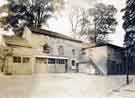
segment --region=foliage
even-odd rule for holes
[[[101,3],[97,4],[96,4],[95,8],[89,10],[89,12],[93,17],[94,15],[95,30],[95,41],[96,43],[99,39],[99,41],[104,41],[108,39],[106,38],[108,34],[114,33],[116,28],[117,22],[114,16],[116,15],[117,11],[117,9],[112,5],[105,5]]]
[[[94,41],[95,43],[108,41],[107,36],[109,34],[114,33],[116,28],[117,22],[115,18],[116,12],[117,14],[117,9],[112,5],[105,5],[101,3],[97,4],[96,5],[94,8],[85,9],[81,8],[73,8],[70,15],[70,21],[72,29],[72,31],[75,35],[80,34],[81,38],[82,36],[86,36],[89,40],[90,41]],[[93,18],[93,22],[91,21]]]
[[[13,10],[14,14],[15,15],[10,16],[9,19],[10,24],[15,27],[18,25],[20,19],[21,20],[22,20],[28,23],[28,25],[32,25],[32,23],[34,27],[38,27],[41,26],[41,25],[44,21],[46,24],[47,19],[52,15],[53,9],[52,0],[10,0],[10,8],[12,12]]]
[[[134,55],[134,51],[135,47],[134,48],[135,42],[135,28],[134,30],[135,26],[135,0],[126,0],[126,7],[120,11],[124,12],[123,21],[124,19],[123,28],[125,31],[126,32],[124,40],[124,44],[126,48],[125,51],[126,60],[125,65],[126,63],[127,70],[126,75],[127,73],[126,83],[129,84],[129,80],[130,68],[129,66],[134,65],[133,59],[134,61],[134,56],[131,55]]]
[[[124,42],[127,47],[134,44],[135,43],[134,39],[135,40],[134,36],[135,38],[135,28],[134,30],[135,22],[135,0],[127,0],[126,2],[126,6],[123,10],[122,8],[122,12],[124,12],[123,21],[124,19],[123,27],[126,33],[125,36]]]
[[[3,25],[8,24],[4,27],[10,28],[8,27],[12,27],[16,35],[17,35],[21,36],[23,32],[25,26],[28,26],[37,28],[41,26],[43,22],[44,23],[47,23],[47,20],[52,16],[54,11],[53,4],[53,0],[8,0],[9,2],[6,6],[8,9],[8,13],[9,13],[8,17],[6,17],[6,21],[2,22],[5,24]],[[4,21],[5,19],[5,18],[3,19]]]

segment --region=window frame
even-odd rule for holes
[[[22,63],[21,57],[19,56],[13,56],[13,63]]]
[[[22,63],[29,63],[30,62],[30,58],[28,57],[22,57]]]
[[[59,46],[58,47],[58,55],[60,56],[64,56],[64,47],[65,46],[61,45]]]
[[[52,58],[48,58],[48,64],[56,64],[56,59]]]
[[[47,58],[43,58],[37,57],[36,60],[36,64],[47,64],[48,62],[47,63]]]

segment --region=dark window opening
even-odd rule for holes
[[[43,52],[46,53],[50,53],[50,48],[48,44],[44,44],[46,45],[43,45]]]
[[[48,60],[48,64],[55,64],[55,59],[49,58]]]
[[[72,66],[75,66],[75,60],[72,60]]]
[[[13,62],[16,63],[21,63],[21,57],[15,56],[13,58]]]

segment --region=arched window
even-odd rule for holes
[[[50,53],[50,48],[48,44],[44,44],[46,45],[43,45],[43,52],[46,53]]]
[[[59,46],[58,49],[58,54],[59,56],[63,56],[64,54],[64,47],[63,46]]]

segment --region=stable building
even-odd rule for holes
[[[83,73],[85,73],[93,75],[97,74],[98,75],[115,75],[126,74],[125,56],[124,50],[124,49],[125,48],[121,47],[108,43],[105,44],[93,45],[92,44],[86,48],[83,49],[83,53],[84,52],[81,58],[80,63],[79,62],[80,67],[79,71]]]
[[[24,32],[24,38],[27,39],[32,45],[34,50],[39,51],[35,57],[37,57],[41,59],[45,59],[46,58],[48,62],[47,61],[48,67],[48,72],[56,72],[54,73],[69,72],[75,70],[76,70],[76,66],[79,62],[79,58],[81,54],[81,47],[83,43],[82,41],[78,40],[76,40],[68,36],[55,32],[49,31],[50,30],[36,29],[31,29],[31,31],[29,31],[26,27],[25,31],[27,31],[26,36]],[[47,55],[42,55],[42,54],[46,54]],[[43,62],[42,60],[41,62]]]
[[[76,71],[76,69],[79,63],[79,59],[81,54],[82,48],[81,50],[82,43],[83,45],[82,41],[76,40],[72,38],[65,35],[47,30],[39,29],[30,29],[26,27],[25,26],[24,32],[22,37],[14,36],[3,36],[3,43],[5,43],[5,47],[12,50],[12,55],[7,56],[7,58],[6,63],[1,64],[2,72],[4,68],[4,71],[5,73],[12,74],[31,74],[50,73],[56,73],[71,72]]]
[[[33,56],[32,47],[24,38],[22,38],[15,36],[2,36],[2,41],[0,42],[5,43],[0,47],[1,53],[1,58],[2,56],[4,57],[0,59],[1,61],[0,68],[2,73],[3,72],[7,74],[31,74],[33,70],[34,61],[32,60]]]

